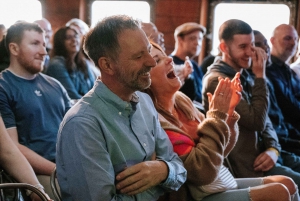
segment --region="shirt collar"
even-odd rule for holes
[[[139,101],[139,95],[138,97],[137,93],[134,93],[130,102],[126,101],[124,101],[118,96],[114,93],[99,79],[97,79],[95,83],[94,88],[95,93],[99,98],[104,100],[104,101],[114,105],[117,109],[121,111],[126,110],[135,110],[137,105]]]

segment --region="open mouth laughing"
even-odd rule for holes
[[[177,77],[176,76],[174,70],[171,70],[167,75],[167,76],[169,79],[173,79]]]

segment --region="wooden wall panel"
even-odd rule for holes
[[[156,17],[154,22],[159,30],[164,34],[165,41],[166,53],[169,54],[173,51],[175,42],[174,37],[174,31],[176,27],[186,22],[195,22],[199,23],[200,13],[200,8],[201,0],[188,0],[190,1],[184,0],[156,0],[155,5],[155,15]]]
[[[153,6],[154,13],[152,18],[158,29],[160,31],[164,34],[165,41],[166,53],[169,54],[173,51],[175,42],[173,34],[176,27],[183,23],[188,22],[195,22],[200,23],[205,26],[209,26],[207,20],[209,20],[208,11],[208,5],[212,0],[149,0]],[[79,18],[88,23],[90,19],[89,20],[90,11],[88,11],[93,0],[39,0],[42,4],[43,10],[43,16],[51,22],[54,32],[60,27],[65,25],[66,22],[72,18]],[[298,23],[300,18],[299,12],[300,8],[300,4],[297,0],[296,7],[295,26],[299,34],[300,32],[300,23]],[[201,62],[201,60],[209,51],[202,50],[200,58],[195,58],[196,61]],[[206,41],[203,45],[203,50],[208,46]],[[80,5],[83,5],[80,10]]]
[[[188,22],[200,22],[200,12],[201,0],[154,0],[154,6],[155,18],[154,22],[160,31],[164,33],[166,50],[167,54],[170,54],[173,50],[175,42],[174,37],[174,31],[176,27],[183,23]],[[79,9],[79,5],[85,2],[87,3],[91,0],[62,0],[58,2],[57,0],[40,0],[44,8],[43,12],[43,16],[49,20],[52,26],[54,32],[72,18],[81,18],[86,22],[88,17],[86,14],[91,12],[85,12]],[[90,7],[87,5],[86,9]]]
[[[44,17],[49,20],[52,26],[53,32],[55,32],[59,27],[64,26],[66,22],[73,18],[79,18],[79,0],[59,0],[61,1],[53,0],[40,0],[43,6],[43,8],[47,8],[43,11],[43,17]]]

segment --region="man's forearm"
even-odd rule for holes
[[[26,146],[19,144],[18,147],[23,155],[24,155],[29,162],[33,169],[37,175],[46,175],[50,176],[52,172],[55,167],[55,163],[52,162],[44,158],[28,148]]]

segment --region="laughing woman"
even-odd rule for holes
[[[96,79],[91,67],[85,57],[80,47],[80,37],[77,32],[77,30],[71,27],[63,27],[56,32],[54,36],[53,49],[51,53],[51,58],[49,66],[47,70],[46,74],[57,79],[64,86],[68,93],[71,99],[79,99],[87,93],[93,86],[95,79]]]
[[[283,176],[273,176],[261,178],[235,179],[223,164],[224,160],[234,146],[238,137],[238,128],[237,123],[239,116],[235,111],[235,106],[240,102],[242,89],[239,78],[239,72],[232,81],[220,78],[219,83],[214,95],[208,94],[210,104],[206,117],[197,110],[189,98],[182,93],[178,91],[181,85],[179,78],[175,76],[172,58],[168,57],[162,49],[157,45],[152,42],[151,54],[158,64],[150,71],[151,77],[151,85],[145,92],[150,95],[159,114],[159,119],[171,142],[173,144],[174,150],[181,158],[188,173],[187,182],[176,192],[172,192],[164,196],[161,200],[184,201],[196,200],[211,201],[243,201],[247,200],[251,201],[266,200],[278,201],[289,200],[298,200],[297,188],[294,182],[290,178]]]

